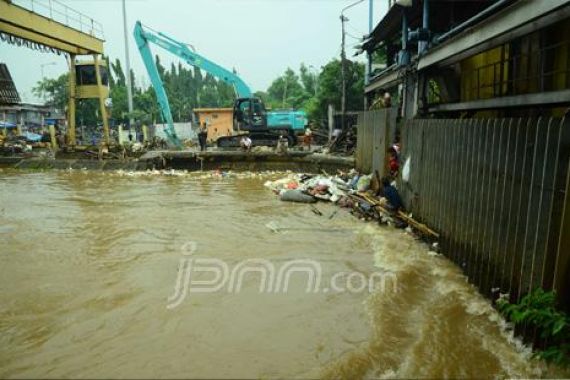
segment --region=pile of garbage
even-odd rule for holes
[[[267,178],[274,178],[288,174],[287,172],[281,171],[240,171],[238,172],[229,170],[227,171],[217,169],[210,171],[195,171],[168,169],[139,171],[126,171],[120,169],[112,172],[105,172],[111,175],[121,177],[151,177],[155,176],[174,177],[181,177],[200,180],[217,179],[256,179],[263,180]],[[69,171],[73,171],[73,169],[69,169]]]
[[[265,182],[265,186],[278,195],[282,201],[307,203],[314,203],[320,201],[325,201],[335,203],[340,207],[350,209],[351,213],[363,220],[376,220],[381,224],[385,224],[400,228],[405,228],[408,232],[425,237],[438,239],[439,235],[428,227],[416,221],[409,215],[404,212],[395,182],[390,181],[386,178],[381,179],[377,175],[363,175],[354,170],[347,172],[338,171],[337,175],[295,174],[290,174],[283,178]]]
[[[345,203],[349,199],[348,195],[353,193],[366,191],[369,189],[372,175],[360,175],[354,170],[347,173],[339,172],[339,174],[334,176],[324,175],[298,174],[290,174],[286,177],[273,181],[267,181],[264,186],[279,194],[282,200],[287,201],[307,203],[313,203],[319,200],[325,201]]]

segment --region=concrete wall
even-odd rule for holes
[[[355,155],[355,159],[356,167],[360,172],[368,174],[378,170],[380,176],[385,175],[386,161],[386,153],[388,149],[394,141],[396,126],[397,108],[391,108],[358,113],[357,128],[357,145]]]
[[[192,140],[197,138],[196,133],[191,123],[174,123],[174,127],[177,135],[181,140]],[[157,124],[154,129],[154,135],[162,138],[166,139],[166,135],[164,131],[166,124]]]

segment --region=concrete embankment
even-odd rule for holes
[[[274,152],[252,152],[230,151],[202,152],[180,151],[152,151],[146,153],[138,159],[107,159],[103,160],[59,157],[55,159],[49,158],[0,157],[0,167],[36,170],[53,169],[122,170],[134,171],[156,169],[173,169],[194,171],[201,170],[227,170],[242,171],[287,170],[311,172],[319,172],[323,170],[333,172],[339,169],[346,170],[354,167],[354,159],[350,157],[341,157],[305,152],[290,152],[286,154],[278,154]]]

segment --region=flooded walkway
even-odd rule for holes
[[[441,256],[428,253],[427,247],[401,231],[362,223],[347,212],[326,204],[318,204],[319,216],[307,205],[284,203],[263,187],[264,177],[252,176],[223,178],[197,175],[174,176],[132,176],[109,173],[56,171],[43,173],[0,172],[0,377],[162,378],[258,378],[499,377],[527,377],[541,375],[526,350],[508,337],[496,312],[466,281],[460,270]],[[247,267],[238,286],[230,280],[217,291],[190,291],[183,281],[187,272],[192,274],[190,285],[208,287],[226,267],[231,275],[239,265]],[[276,278],[292,262],[300,269],[274,280],[273,291],[263,290],[263,274],[274,270]],[[363,280],[380,279],[371,294]],[[197,263],[212,270],[198,273]]]

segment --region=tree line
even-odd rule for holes
[[[341,61],[334,59],[318,69],[301,64],[298,71],[289,68],[272,82],[266,91],[259,91],[254,94],[263,100],[269,109],[297,109],[306,111],[310,121],[317,125],[326,123],[328,105],[332,104],[336,109],[341,109]],[[175,122],[184,122],[192,120],[192,112],[193,108],[231,107],[235,98],[235,94],[232,86],[194,67],[188,67],[180,63],[166,68],[156,55],[155,61],[169,99],[172,115]],[[119,59],[109,61],[109,82],[112,105],[109,117],[120,123],[130,119],[146,124],[162,122],[159,108],[153,88],[149,85],[136,84],[134,71],[130,72],[133,89],[133,113],[128,113],[126,74]],[[67,104],[69,89],[67,73],[55,78],[45,78],[37,83],[33,90],[34,94],[46,100],[46,104],[63,110],[67,108]],[[347,92],[347,110],[361,110],[363,106],[364,76],[364,64],[347,60],[346,64]],[[95,126],[100,122],[97,99],[93,99],[77,100],[76,121],[78,125]]]

